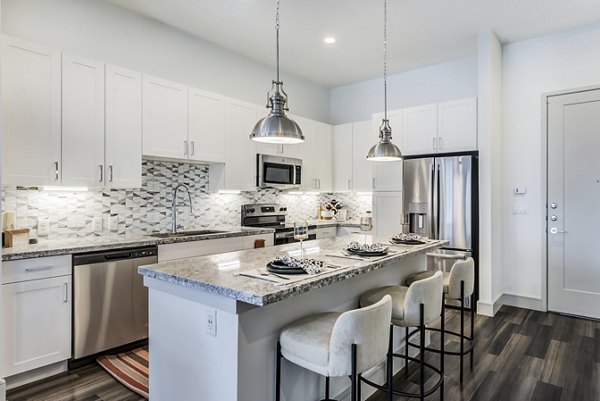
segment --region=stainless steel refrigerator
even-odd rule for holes
[[[403,169],[403,210],[408,219],[409,231],[434,239],[446,239],[450,243],[440,250],[428,255],[428,268],[434,270],[442,268],[448,272],[455,260],[473,256],[477,267],[478,223],[478,157],[476,152],[435,157],[405,158]],[[476,283],[478,283],[478,276],[476,267]],[[478,299],[476,290],[475,299]]]

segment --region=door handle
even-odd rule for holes
[[[102,183],[104,179],[103,165],[99,165],[99,173],[100,171],[99,179],[99,183]]]
[[[58,181],[59,179],[59,162],[57,161],[54,162],[55,170],[55,180]]]
[[[569,232],[565,230],[563,231],[557,229],[559,228],[553,227],[550,229],[550,233],[555,235],[558,234],[565,234]]]

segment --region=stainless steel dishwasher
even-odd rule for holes
[[[137,271],[138,266],[157,263],[157,246],[75,255],[73,259],[73,359],[78,359],[148,338],[148,293],[143,284],[143,278]]]

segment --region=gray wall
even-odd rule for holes
[[[139,15],[107,2],[98,0],[2,0],[2,33],[49,46],[60,50],[114,64],[257,104],[263,104],[275,73],[274,68],[249,59],[156,21]],[[329,89],[283,72],[282,77],[290,94],[291,113],[325,122],[329,120]]]
[[[388,81],[388,110],[392,110],[444,101],[477,96],[478,90],[478,75],[477,56],[441,64],[429,66],[389,76]],[[366,120],[370,120],[373,113],[382,112],[384,107],[383,78],[378,78],[332,89],[330,101],[331,119],[331,124],[339,124]]]

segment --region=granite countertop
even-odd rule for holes
[[[312,250],[305,256],[322,260],[342,267],[334,269],[328,269],[323,273],[313,276],[306,276],[305,280],[289,283],[277,283],[236,275],[236,273],[262,268],[276,255],[287,255],[289,251],[298,251],[298,244],[292,244],[191,258],[187,258],[140,267],[138,271],[145,276],[189,288],[196,289],[234,299],[238,301],[258,306],[262,306],[281,301],[290,297],[339,282],[370,271],[376,270],[410,257],[428,252],[444,245],[449,241],[432,240],[423,245],[409,246],[390,246],[390,250],[396,252],[384,258],[377,258],[360,260],[326,257],[331,254],[340,254],[340,250],[351,240],[364,241],[364,236],[360,234],[346,236],[305,242],[304,247],[307,251]],[[387,238],[375,238],[375,240],[387,243]]]
[[[246,236],[275,233],[273,229],[265,228],[239,227],[224,226],[214,228],[214,230],[224,231],[220,233],[160,238],[149,236],[133,236],[113,235],[101,236],[93,238],[73,238],[69,239],[41,241],[37,244],[28,245],[2,249],[2,261],[6,261],[40,257],[54,256],[71,254],[146,246],[171,244],[175,243]]]

